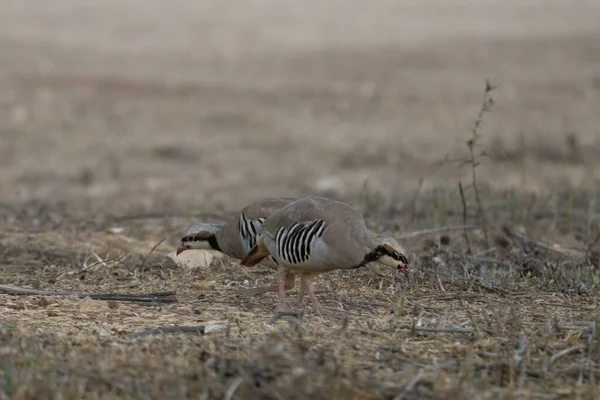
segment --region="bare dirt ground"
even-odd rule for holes
[[[0,296],[0,399],[163,398],[277,399],[524,398],[595,398],[600,370],[598,319],[598,189],[600,170],[600,6],[594,1],[378,1],[277,2],[273,0],[82,2],[0,2],[0,284],[71,293],[176,293],[153,302],[93,301],[67,296]],[[340,317],[315,316],[307,305],[303,321],[284,319],[269,325],[276,297],[242,298],[236,292],[245,286],[270,283],[275,277],[270,270],[248,270],[225,258],[205,267],[175,265],[165,254],[173,251],[183,230],[194,220],[216,221],[259,197],[319,194],[342,199],[363,211],[371,228],[401,237],[412,231],[465,223],[458,181],[466,187],[467,223],[478,224],[470,167],[459,162],[468,154],[469,129],[481,108],[485,78],[499,85],[492,93],[494,108],[484,115],[477,152],[486,151],[477,170],[490,245],[481,229],[470,231],[467,240],[459,231],[402,239],[410,254],[414,278],[409,283],[391,273],[379,278],[368,271],[338,272],[316,280],[314,289],[325,307],[340,312]],[[173,325],[205,326],[203,334],[135,334],[148,329]]]

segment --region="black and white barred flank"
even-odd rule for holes
[[[299,264],[309,260],[311,253],[311,246],[313,241],[321,237],[324,231],[325,225],[323,220],[313,220],[315,221],[300,223],[295,223],[288,229],[281,227],[278,229],[275,240],[279,258],[290,264]]]
[[[257,238],[260,234],[257,226],[254,224],[257,222],[247,218],[245,214],[241,214],[238,227],[242,240],[247,244],[249,249],[252,249],[256,244]],[[259,225],[262,225],[265,219],[261,217],[257,219]]]

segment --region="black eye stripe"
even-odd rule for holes
[[[200,234],[190,234],[192,235],[184,236],[181,240],[182,244],[183,243],[195,241],[208,241],[209,239],[210,238]]]
[[[207,232],[202,232],[197,234],[192,234],[185,236],[181,239],[181,243],[194,242],[198,241],[207,242],[213,250],[222,251],[220,246],[215,235],[216,234],[211,234]]]
[[[384,256],[388,256],[407,265],[408,265],[408,261],[405,255],[399,252],[391,250],[386,246],[380,245],[373,250],[366,254],[362,262],[352,268],[357,268],[365,266],[369,262],[377,261]]]
[[[406,257],[402,254],[398,252],[389,250],[386,246],[381,246],[377,248],[377,252],[378,252],[380,256],[386,255],[394,259],[402,262],[408,265],[408,261]]]

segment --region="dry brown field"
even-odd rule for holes
[[[67,295],[17,295],[0,293],[0,399],[587,399],[598,398],[600,373],[600,196],[600,2],[589,0],[319,1],[287,2],[270,0],[20,1],[0,1],[0,285]],[[260,197],[320,195],[342,200],[362,211],[371,229],[397,236],[409,252],[413,278],[409,281],[386,269],[381,277],[366,270],[338,271],[316,279],[313,287],[323,305],[337,315],[315,315],[306,299],[303,318],[284,318],[269,324],[277,300],[273,294],[249,298],[237,295],[246,286],[272,283],[276,274],[265,268],[243,268],[237,261],[215,255],[212,264],[176,263],[169,257],[189,223],[219,221]],[[468,144],[483,103],[491,98],[494,106],[482,115],[474,150],[479,203],[475,196]],[[90,300],[85,295],[166,293],[150,301]],[[146,332],[150,329],[175,326],[202,327],[198,332]],[[476,224],[470,230],[419,231]],[[484,98],[485,79],[498,86]]]

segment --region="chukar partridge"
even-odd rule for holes
[[[243,259],[255,245],[258,236],[261,231],[261,224],[268,217],[286,205],[298,200],[294,198],[265,198],[245,206],[239,213],[222,224],[192,224],[184,233],[176,253],[178,255],[187,250],[193,249],[216,250],[236,259]],[[271,292],[277,292],[279,286],[276,284],[269,286],[252,288],[242,291],[242,295],[253,295]],[[295,286],[295,277],[291,275],[285,279],[284,287],[287,291]],[[262,264],[272,269],[277,269],[277,263],[269,256]]]
[[[408,263],[405,250],[394,238],[382,236],[369,230],[361,214],[348,205],[341,202],[321,197],[307,197],[288,204],[262,222],[262,231],[254,247],[242,261],[241,265],[252,266],[260,262],[266,257],[272,257],[278,264],[279,281],[277,290],[279,298],[278,305],[278,313],[289,311],[285,301],[285,283],[290,273],[300,274],[302,283],[300,296],[306,290],[315,311],[320,313],[321,309],[310,284],[311,280],[317,275],[337,269],[352,269],[365,266],[371,262],[375,261],[399,270],[408,278]]]

